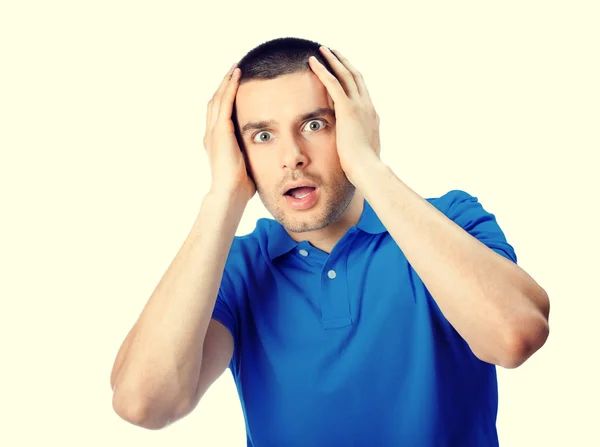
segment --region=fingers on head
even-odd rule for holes
[[[223,97],[228,87],[231,83],[231,71],[227,73],[227,74],[221,83],[219,87],[215,93],[212,100],[211,120],[210,124],[212,128],[215,124],[219,116],[219,111],[221,108],[222,104],[226,98]]]
[[[221,104],[219,109],[220,119],[226,120],[231,119],[233,110],[233,105],[239,84],[240,75],[240,71],[238,70],[233,73],[222,96],[221,100]]]
[[[206,130],[208,131],[210,128],[210,123],[213,121],[211,120],[212,114],[212,105],[214,100],[214,96],[208,103],[207,105],[206,116]]]
[[[214,127],[219,117],[219,114],[222,113],[228,117],[231,117],[235,95],[237,91],[237,86],[239,78],[239,71],[234,77],[233,73],[237,64],[234,64],[226,74],[217,90],[207,105],[205,136],[205,145],[210,133]]]

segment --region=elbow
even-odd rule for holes
[[[159,430],[166,427],[170,421],[161,415],[152,412],[149,406],[140,399],[128,398],[120,395],[119,393],[115,392],[113,396],[112,406],[117,415],[126,421],[134,425],[151,430]]]
[[[499,365],[507,369],[515,369],[523,364],[536,352],[544,345],[549,335],[549,325],[547,319],[541,315],[532,319],[525,327],[509,330],[505,338],[505,344]]]
[[[181,404],[172,410],[173,405],[164,404],[157,400],[153,401],[147,398],[136,396],[127,396],[118,392],[118,384],[113,396],[112,405],[115,412],[124,420],[134,425],[150,430],[159,430],[165,428],[177,420],[189,413],[189,406]]]

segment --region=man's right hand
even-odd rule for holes
[[[234,125],[232,119],[233,104],[235,100],[241,73],[239,69],[233,72],[238,64],[234,64],[227,73],[207,106],[206,131],[203,143],[208,155],[212,175],[211,192],[218,194],[242,196],[250,200],[256,192],[255,184],[248,175],[246,164],[235,135]]]

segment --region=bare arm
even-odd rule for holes
[[[160,429],[189,413],[207,389],[226,368],[233,354],[233,339],[227,328],[217,321],[211,319],[228,254],[245,207],[256,191],[254,184],[247,174],[245,162],[236,139],[231,115],[240,75],[232,76],[232,66],[208,105],[204,144],[210,160],[212,176],[211,190],[204,198],[198,215],[188,236],[146,304],[136,323],[127,336],[117,354],[111,374],[111,386],[113,390],[113,409],[124,419],[134,424],[151,429]]]
[[[205,197],[196,221],[183,245],[159,283],[143,310],[137,322],[128,335],[117,355],[111,376],[114,409],[124,419],[135,424],[154,429],[161,428],[190,412],[208,387],[226,368],[233,351],[233,340],[227,329],[216,321],[210,321],[228,252],[245,206],[245,200],[227,202],[221,197],[209,195]],[[209,322],[212,329],[208,335]],[[206,362],[203,354],[206,349]]]
[[[427,287],[443,313],[479,359],[507,368],[517,368],[544,345],[549,333],[549,299],[544,289],[528,274],[516,264],[490,249],[413,191],[396,176],[391,169],[374,156],[370,161],[363,161],[361,173],[354,178],[357,184]]]
[[[379,118],[375,110],[362,74],[338,51],[333,53],[321,46],[322,53],[335,71],[336,77],[314,58],[309,61],[311,68],[325,86],[335,104],[337,150],[342,168],[349,179],[365,197],[428,289],[444,315],[480,360],[509,368],[518,367],[545,344],[549,331],[548,321],[550,306],[547,293],[534,279],[516,264],[488,247],[407,186],[380,158]]]

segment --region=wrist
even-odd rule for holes
[[[244,188],[228,189],[223,189],[211,187],[206,195],[204,200],[214,205],[219,205],[226,208],[244,209],[250,199],[249,194],[242,189]]]
[[[353,159],[350,163],[346,163],[347,166],[344,166],[344,170],[348,178],[357,188],[361,189],[361,185],[372,180],[382,173],[387,167],[375,152],[371,150],[369,150],[359,157]]]
[[[207,210],[208,215],[212,216],[213,223],[217,225],[224,222],[235,222],[236,227],[242,217],[248,202],[247,198],[239,191],[231,191],[212,189],[203,198],[201,208]]]

